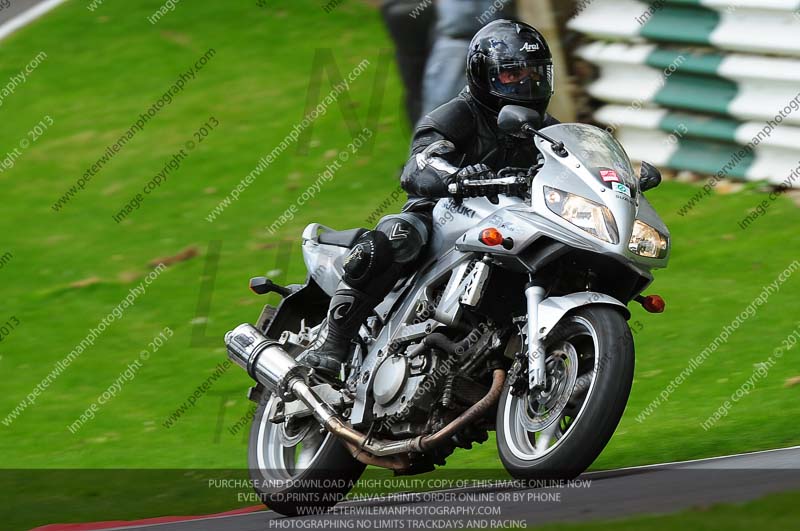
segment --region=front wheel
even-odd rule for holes
[[[547,337],[544,343],[548,378],[547,389],[531,394],[527,388],[527,364],[522,361],[515,362],[498,405],[497,424],[497,444],[500,457],[507,471],[517,479],[573,478],[585,471],[603,450],[614,432],[626,406],[632,384],[634,364],[634,348],[632,335],[625,319],[617,309],[609,306],[592,306],[580,309],[564,318]]]

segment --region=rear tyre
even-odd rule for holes
[[[616,429],[627,403],[632,383],[634,366],[634,348],[632,335],[623,315],[612,306],[590,306],[578,310],[564,318],[548,336],[545,342],[547,371],[550,376],[546,393],[535,395],[531,401],[527,387],[527,372],[521,362],[515,362],[515,369],[522,374],[522,385],[514,385],[515,378],[509,378],[498,405],[497,424],[497,444],[500,457],[507,471],[515,478],[525,480],[576,477],[588,468],[603,450]]]
[[[270,413],[276,399],[268,395],[263,398],[255,413],[250,433],[248,456],[249,467],[255,490],[267,507],[285,516],[296,516],[320,513],[342,501],[356,483],[363,472],[365,465],[354,459],[341,443],[329,433],[325,432],[313,418],[309,417],[298,423],[285,423],[275,424],[269,421]]]

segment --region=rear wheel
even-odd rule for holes
[[[632,336],[626,321],[619,311],[610,306],[592,306],[577,310],[563,319],[548,336],[545,342],[548,388],[532,395],[528,390],[526,364],[519,361],[515,363],[498,405],[497,428],[497,444],[500,457],[508,472],[517,479],[572,478],[586,470],[602,451],[615,431],[627,403],[632,383],[634,364],[634,348]]]
[[[267,507],[286,516],[293,516],[319,513],[341,501],[357,482],[366,466],[353,458],[340,442],[327,432],[311,417],[295,421],[272,423],[269,419],[277,399],[273,396],[265,396],[256,411],[250,433],[248,462],[255,489]]]

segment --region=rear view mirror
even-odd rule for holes
[[[643,192],[658,187],[662,180],[661,172],[654,166],[647,162],[643,161],[641,167],[639,183],[641,192]]]
[[[498,117],[498,126],[500,130],[511,135],[521,137],[530,136],[529,127],[536,131],[542,127],[542,117],[539,112],[525,107],[514,105],[506,105],[500,111]]]

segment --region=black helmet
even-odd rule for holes
[[[483,27],[472,39],[467,56],[467,77],[470,91],[478,102],[495,112],[499,112],[504,105],[511,104],[520,105],[537,110],[543,117],[554,91],[553,84],[553,68],[552,57],[548,44],[540,32],[527,24],[506,20],[496,20]]]

